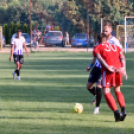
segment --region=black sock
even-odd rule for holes
[[[15,70],[15,71],[18,77],[20,74],[19,70]]]
[[[89,92],[95,96],[96,94],[96,90],[94,86],[92,89],[88,89]]]
[[[101,102],[102,94],[102,90],[103,89],[96,87],[96,107],[99,107]]]

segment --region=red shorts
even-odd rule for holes
[[[122,85],[122,74],[120,73],[110,73],[105,71],[103,72],[102,73],[102,86],[103,88],[107,88],[114,87],[118,85]]]

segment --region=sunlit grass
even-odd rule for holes
[[[129,52],[126,56],[127,62],[127,66],[128,80],[123,79],[124,84],[121,88],[126,100],[127,112],[127,116],[124,122],[115,123],[113,114],[105,102],[103,97],[100,110],[100,115],[93,115],[94,106],[89,103],[92,99],[92,95],[86,90],[86,85],[89,73],[86,72],[86,67],[90,64],[92,57],[92,53],[78,52],[80,53],[66,52],[45,52],[43,53],[32,53],[28,59],[25,55],[25,63],[23,68],[21,71],[21,81],[13,80],[12,77],[12,73],[14,70],[15,64],[8,62],[9,55],[5,54],[1,54],[0,65],[0,75],[1,73],[0,82],[0,134],[99,134],[134,134],[134,126],[133,128],[134,120],[134,100],[133,98],[134,94],[133,90],[134,86],[134,75],[133,77],[134,71],[133,72],[134,63],[134,54]],[[78,114],[72,113],[72,108],[76,102],[82,103],[84,110],[82,114]]]

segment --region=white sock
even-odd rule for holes
[[[99,110],[99,107],[96,107],[94,108]]]

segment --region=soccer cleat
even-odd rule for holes
[[[91,102],[92,106],[94,104],[96,104],[96,97],[95,95]]]
[[[115,122],[119,122],[121,118],[121,112],[120,114],[119,110],[115,110],[114,112]]]
[[[93,114],[99,114],[99,107],[95,107]]]
[[[19,75],[17,78],[19,81],[21,80]]]
[[[124,121],[127,114],[126,112],[126,108],[124,107],[122,107],[121,110],[121,116],[120,121]]]
[[[16,73],[14,72],[11,74],[13,75],[13,79],[16,79]]]

